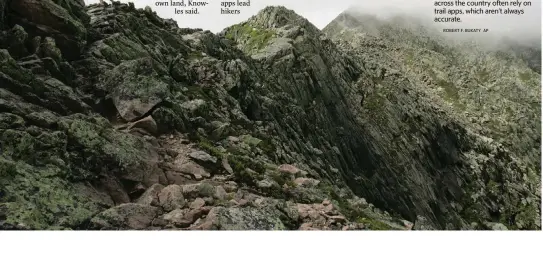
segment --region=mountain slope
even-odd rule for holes
[[[385,71],[391,71],[405,78],[412,85],[412,90],[407,89],[400,90],[398,85],[385,86],[377,91],[377,95],[392,92],[392,96],[406,96],[400,92],[408,93],[415,92],[417,96],[426,96],[434,110],[442,111],[468,131],[478,135],[486,136],[503,144],[503,150],[511,150],[513,157],[528,167],[520,173],[514,174],[507,178],[518,179],[521,174],[528,178],[528,184],[538,188],[540,183],[539,167],[540,163],[540,122],[532,120],[540,118],[540,75],[510,52],[486,50],[475,42],[451,41],[417,20],[407,17],[397,17],[384,21],[371,16],[353,11],[347,11],[330,23],[323,31],[338,43],[341,49],[368,68]],[[495,185],[488,180],[503,180],[499,177],[488,178],[486,170],[482,170],[483,184]],[[468,170],[465,181],[470,184],[477,172]],[[505,211],[493,206],[494,210],[489,215],[501,216]],[[473,148],[459,150],[460,157],[470,155]],[[404,121],[410,119],[404,107],[397,110],[406,114]],[[470,200],[460,204],[462,208],[467,208]],[[369,97],[376,96],[368,89]],[[494,197],[483,192],[484,197]],[[371,113],[377,113],[374,109],[370,108]],[[422,106],[421,102],[414,102]],[[507,187],[500,188],[507,191]],[[496,202],[491,205],[500,205]],[[390,97],[385,98],[390,101]]]
[[[435,97],[448,107],[449,113],[459,120],[465,121],[465,125],[482,135],[490,137],[503,144],[533,168],[538,169],[540,165],[540,122],[532,120],[540,117],[540,75],[522,53],[538,52],[534,49],[506,41],[487,49],[483,41],[491,41],[482,37],[471,41],[454,41],[431,27],[423,25],[420,21],[407,17],[396,17],[383,21],[371,16],[350,11],[344,13],[328,25],[324,30],[331,38],[339,40],[348,51],[355,52],[364,62],[385,64],[398,71],[420,86],[423,91]],[[378,58],[369,56],[379,54]]]
[[[295,159],[298,155],[275,144],[263,123],[256,120],[259,105],[251,93],[263,79],[264,71],[225,39],[201,30],[181,29],[171,20],[160,19],[150,9],[138,10],[132,4],[93,5],[83,9],[79,1],[42,1],[24,0],[3,7],[7,18],[2,22],[1,47],[1,114],[0,137],[2,152],[1,161],[0,226],[4,229],[405,229],[410,222],[394,219],[345,189],[341,189],[320,178],[316,171]],[[64,27],[66,21],[76,27]],[[73,28],[82,29],[74,35]]]
[[[23,0],[2,6],[5,15],[0,36],[0,141],[2,152],[0,160],[0,227],[6,229],[409,229],[431,229],[497,229],[506,226],[512,229],[540,229],[537,173],[502,145],[471,130],[408,77],[381,64],[371,65],[329,39],[305,19],[283,7],[267,7],[244,23],[227,28],[218,35],[197,29],[179,28],[174,21],[161,19],[149,9],[137,9],[131,4],[118,3],[83,6],[81,1]]]

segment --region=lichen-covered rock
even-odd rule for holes
[[[187,162],[178,167],[178,170],[183,173],[189,174],[197,180],[201,180],[204,178],[208,178],[212,175],[201,166],[193,162]]]
[[[28,50],[26,50],[25,46],[26,42],[28,39],[28,34],[21,25],[16,25],[8,32],[7,37],[8,38],[6,47],[8,50],[14,57],[19,58],[23,57],[28,54]]]
[[[293,176],[300,173],[301,171],[301,170],[294,166],[289,164],[284,164],[280,166],[279,165],[278,169],[280,172],[292,175]]]
[[[151,226],[154,219],[158,216],[160,212],[159,208],[155,207],[132,203],[125,203],[102,212],[90,220],[90,229],[111,230],[123,229],[138,230],[145,229]]]
[[[192,159],[197,160],[202,162],[215,163],[217,162],[217,158],[212,156],[205,152],[201,151],[195,151],[191,153],[189,155]]]
[[[196,198],[193,202],[190,203],[189,208],[192,209],[198,209],[203,207],[206,203],[204,199],[200,198]]]
[[[51,35],[61,47],[65,55],[69,59],[73,59],[80,55],[82,48],[86,42],[86,35],[87,31],[85,24],[89,19],[87,14],[81,11],[84,5],[78,0],[72,0],[62,1],[65,5],[58,5],[55,1],[49,0],[23,0],[19,1],[12,1],[9,7],[10,13],[10,18],[32,30],[32,36],[39,35]]]
[[[187,228],[193,224],[199,219],[210,212],[211,208],[209,207],[199,207],[201,208],[189,209],[177,209],[165,215],[164,215],[163,219],[167,221],[176,227],[183,228]]]
[[[57,160],[59,165],[44,168],[30,165],[21,161],[14,161],[6,151],[5,143],[2,143],[2,150],[3,154],[0,158],[0,213],[0,229],[19,226],[28,229],[75,229],[102,209],[101,203],[107,206],[111,203],[95,194],[88,194],[75,184],[71,184],[66,178],[67,171],[61,159],[57,158],[51,153],[51,161]],[[32,144],[28,137],[19,140],[23,143],[18,145],[18,151],[22,152],[37,143]],[[55,140],[49,140],[51,146]],[[8,135],[4,131],[3,135]],[[47,138],[42,141],[47,142]]]
[[[183,196],[183,187],[173,184],[175,185],[169,185],[162,189],[158,195],[158,200],[161,207],[167,212],[182,208],[185,206],[185,200]]]
[[[160,193],[164,188],[164,186],[160,184],[155,184],[150,187],[140,196],[136,202],[136,203],[140,204],[145,205],[159,206],[160,204],[159,197]]]
[[[133,5],[120,3],[84,6],[83,0],[5,1],[0,2],[0,30],[0,228],[7,229],[339,229],[504,229],[540,229],[540,123],[529,119],[539,118],[539,73],[521,51],[485,52],[483,56],[471,52],[457,59],[457,51],[470,49],[444,45],[442,40],[421,30],[397,30],[395,26],[376,26],[379,36],[360,33],[379,22],[360,23],[351,15],[341,15],[322,32],[301,16],[283,7],[268,7],[246,21],[217,34],[197,29],[179,29],[174,21],[162,19],[149,9],[136,9]]]
[[[273,216],[261,210],[254,208],[231,208],[218,207],[211,209],[211,210],[200,228],[208,230],[284,230],[285,226],[278,217]]]
[[[121,117],[127,121],[133,121],[145,115],[150,115],[152,109],[161,102],[168,95],[169,91],[168,85],[160,80],[157,72],[153,69],[155,62],[150,58],[140,58],[140,59],[123,62],[105,75],[103,81],[104,89],[111,91],[111,97]]]

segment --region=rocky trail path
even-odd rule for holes
[[[138,122],[127,124],[121,130],[146,138],[155,146],[160,159],[158,164],[165,175],[159,176],[159,182],[146,189],[137,186],[130,194],[131,202],[118,205],[99,214],[90,221],[88,229],[107,229],[184,230],[199,230],[222,229],[235,230],[258,229],[295,229],[306,230],[323,229],[348,230],[375,229],[372,225],[348,221],[328,199],[316,204],[302,204],[269,197],[256,189],[241,185],[236,182],[234,172],[226,158],[219,159],[204,151],[182,134],[165,135],[155,138],[143,133],[152,132],[154,124],[150,116]],[[292,175],[292,180],[303,186],[303,179],[296,180],[293,174],[301,172],[296,167],[283,165],[279,167],[286,175]],[[409,229],[413,226],[407,221],[404,227],[396,224],[395,229]],[[230,139],[236,140],[235,136]]]

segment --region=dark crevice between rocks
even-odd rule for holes
[[[280,212],[282,215],[279,217],[281,221],[287,230],[298,230],[302,223],[300,220],[295,220],[289,217],[289,214],[284,210],[285,209],[277,208]]]
[[[96,111],[102,116],[107,119],[115,126],[121,126],[117,129],[125,129],[130,126],[128,124],[136,122],[145,118],[149,116],[153,116],[159,109],[172,109],[172,103],[168,101],[164,100],[160,102],[155,105],[145,113],[136,117],[136,118],[129,120],[124,119],[119,112],[111,98],[107,98],[100,101],[96,106]],[[159,120],[161,119],[156,119],[153,117],[159,126],[159,131],[156,135],[160,135],[166,133],[171,128],[164,127],[160,127],[164,123]]]
[[[128,121],[130,123],[135,122],[152,115],[156,110],[163,107],[167,108],[171,108],[172,104],[171,102],[164,100],[162,100],[145,113],[133,119]]]
[[[112,99],[111,98],[107,98],[105,99],[101,99],[94,107],[95,111],[101,115],[103,117],[107,119],[114,124],[123,124],[127,123],[120,115]]]
[[[9,21],[9,7],[12,0],[0,0],[0,30],[6,29],[8,24],[10,24]]]
[[[145,191],[145,189],[141,183],[135,181],[123,179],[120,179],[120,182],[123,188],[127,193],[131,201],[133,201],[140,197]]]

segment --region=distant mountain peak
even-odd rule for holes
[[[267,6],[252,17],[248,21],[249,23],[265,28],[279,28],[290,25],[293,26],[298,26],[309,29],[314,30],[319,30],[305,18],[298,14],[294,11],[283,6]]]

